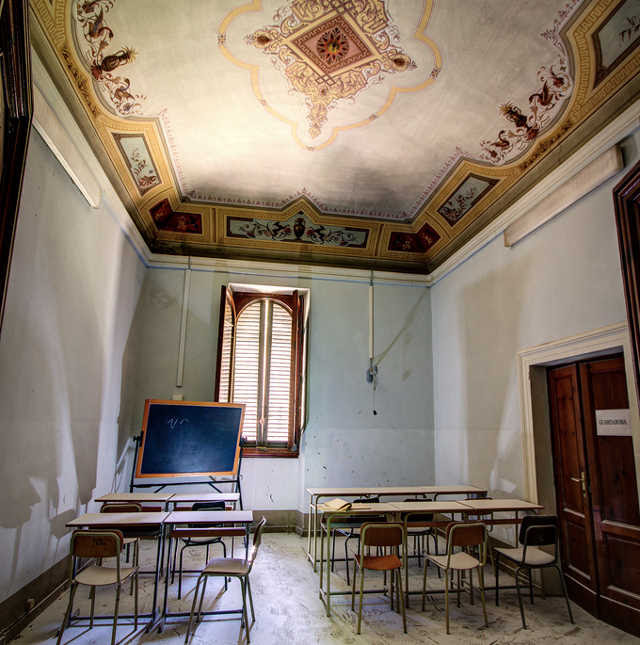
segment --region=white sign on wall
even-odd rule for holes
[[[595,410],[596,420],[596,431],[598,436],[631,436],[630,409],[614,409],[612,410]]]

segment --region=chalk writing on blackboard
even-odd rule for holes
[[[167,422],[168,426],[172,429],[174,429],[176,425],[180,424],[189,423],[189,419],[185,418],[173,417],[168,417]]]

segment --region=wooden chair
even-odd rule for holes
[[[519,543],[523,546],[516,548],[496,548],[495,563],[496,597],[496,606],[499,606],[499,561],[500,555],[516,564],[515,579],[519,605],[523,628],[527,630],[519,582],[520,571],[525,568],[528,572],[530,600],[533,605],[533,593],[532,570],[549,567],[555,568],[559,575],[568,611],[570,622],[574,622],[567,592],[565,580],[558,561],[559,551],[559,531],[558,518],[554,516],[523,516],[519,534]],[[537,548],[543,546],[553,546],[555,552],[551,553]]]
[[[95,600],[95,587],[100,586],[116,585],[116,592],[111,644],[115,645],[121,585],[132,576],[135,583],[134,608],[134,633],[137,628],[138,618],[138,567],[120,567],[120,557],[124,543],[124,538],[122,532],[118,530],[76,530],[71,537],[71,553],[72,557],[70,572],[71,584],[67,609],[58,635],[57,644],[61,643],[64,631],[70,620],[75,592],[79,584],[91,586],[90,628],[93,628]],[[115,557],[116,567],[106,567],[95,564],[84,568],[74,576],[75,565],[75,558],[95,558],[99,560],[108,557]]]
[[[461,571],[469,571],[470,596],[473,601],[473,569],[478,569],[481,599],[485,626],[488,626],[485,598],[483,567],[486,563],[487,541],[487,527],[482,523],[452,523],[447,526],[447,550],[446,555],[427,555],[423,573],[422,610],[425,611],[425,603],[427,572],[427,560],[432,562],[444,572],[445,588],[445,599],[446,633],[450,634],[449,621],[449,572],[457,571],[457,605],[460,606],[461,577]],[[464,550],[454,552],[454,547],[468,548],[478,546],[479,552],[479,558],[474,557]]]
[[[267,521],[263,516],[254,531],[253,543],[247,559],[227,558],[211,559],[199,575],[195,589],[194,596],[185,638],[185,645],[188,643],[200,586],[201,582],[204,581],[200,595],[198,611],[196,622],[200,621],[204,596],[207,582],[209,577],[224,577],[226,586],[226,578],[236,577],[240,580],[243,604],[241,624],[241,630],[244,625],[247,643],[250,643],[250,627],[248,619],[246,599],[248,595],[252,618],[252,622],[255,622],[255,616],[249,576],[256,558],[262,537],[262,532]]]
[[[115,513],[138,512],[142,512],[142,505],[134,502],[106,502],[101,506],[100,511],[102,513]],[[129,549],[133,546],[133,566],[138,568],[139,562],[139,541],[138,537],[130,537],[124,536],[124,545],[127,549],[126,561],[129,562]],[[133,580],[132,578],[130,594],[133,594]]]
[[[357,634],[361,634],[361,626],[364,584],[364,573],[366,569],[378,571],[391,572],[390,583],[390,592],[391,606],[393,610],[394,578],[397,601],[401,608],[404,633],[407,633],[406,619],[401,571],[404,563],[399,557],[400,547],[404,547],[405,541],[405,532],[404,525],[399,523],[365,523],[360,529],[360,544],[359,553],[354,556],[354,564],[351,609],[355,612],[356,574],[356,567],[360,567],[360,596],[357,625]],[[370,552],[371,547],[382,549],[390,548],[392,553],[373,556],[364,554]],[[407,554],[403,552],[403,559]]]
[[[385,520],[384,516],[373,515],[361,515],[357,517],[348,518],[341,522],[332,523],[332,528],[334,529],[332,541],[331,570],[332,572],[334,569],[336,534],[345,536],[345,540],[344,544],[346,573],[347,584],[350,584],[349,573],[348,541],[359,537],[360,528],[363,524],[373,522]],[[364,498],[355,499],[353,503],[371,504],[380,503],[380,497],[362,497]],[[359,546],[358,553],[360,553]]]
[[[199,530],[191,534],[179,529],[175,530],[171,537],[178,537],[183,543],[180,549],[179,570],[178,599],[181,599],[181,591],[183,568],[183,553],[186,548],[206,546],[205,563],[209,561],[209,546],[215,544],[221,544],[223,551],[223,557],[226,558],[226,546],[221,536],[213,535],[203,536],[203,529],[208,528],[200,525],[189,525],[189,528],[195,528]],[[192,505],[191,511],[224,511],[226,507],[224,500],[215,502],[197,502]],[[172,572],[172,585],[175,578],[176,562],[178,551],[176,544],[173,561]],[[226,579],[225,581],[225,590],[226,588]]]
[[[438,547],[437,536],[432,527],[427,527],[421,526],[421,523],[433,522],[434,517],[433,513],[410,513],[410,523],[406,521],[407,516],[405,516],[405,520],[407,540],[411,537],[413,538],[413,548],[414,556],[417,556],[418,566],[421,566],[421,559],[422,554],[425,550],[425,539],[426,541],[426,552],[429,553],[428,537],[433,537],[436,556],[438,553]],[[406,502],[424,502],[433,500],[417,498],[409,498],[404,500]]]

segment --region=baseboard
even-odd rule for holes
[[[32,621],[54,601],[65,588],[68,582],[69,564],[69,556],[66,556],[4,601],[0,605],[0,645],[4,645],[14,638]]]

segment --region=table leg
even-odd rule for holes
[[[163,628],[163,623],[168,611],[168,591],[170,576],[173,540],[170,532],[167,540],[168,542],[166,547],[167,555],[166,573],[165,578],[163,601],[162,620],[159,626],[159,632],[161,632]],[[176,547],[177,549],[177,542]]]
[[[330,617],[330,603],[331,593],[330,589],[331,567],[331,558],[329,554],[329,550],[331,542],[331,521],[332,517],[330,514],[327,518],[327,559],[326,557],[327,565],[326,573],[327,579],[326,602],[326,613],[327,617]],[[322,567],[323,564],[321,560],[320,566]]]
[[[313,496],[310,496],[310,500],[308,508],[307,531],[308,531],[307,540],[307,557],[311,560],[312,556],[311,549],[312,538],[311,534],[312,516],[312,503]]]
[[[313,550],[313,565],[314,571],[316,571],[317,563],[317,538],[319,526],[318,525],[318,512],[319,496],[315,496],[315,502],[313,506],[313,539],[314,543]]]
[[[151,620],[147,627],[147,631],[150,631],[153,627],[156,621],[157,606],[158,586],[160,575],[161,555],[163,547],[165,534],[165,527],[163,523],[158,540],[156,558],[155,573],[154,588],[152,605]]]

